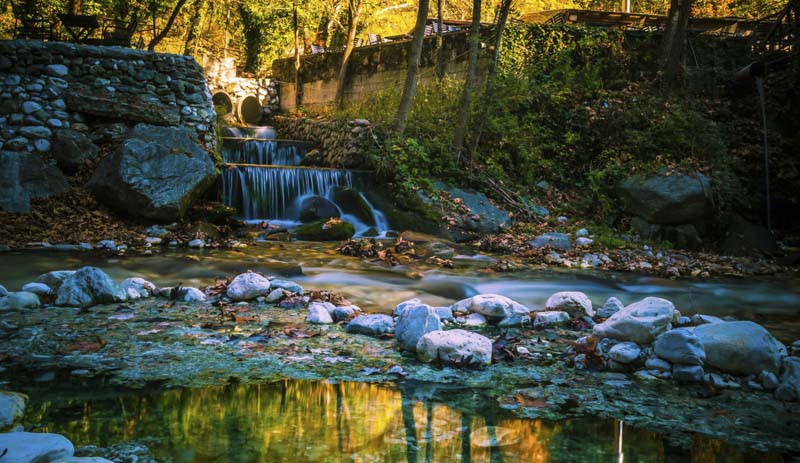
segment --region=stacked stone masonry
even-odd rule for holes
[[[14,40],[0,42],[0,150],[9,151],[49,153],[55,132],[63,127],[89,133],[93,123],[121,122],[131,126],[140,122],[163,126],[181,126],[192,129],[201,143],[211,150],[216,148],[216,119],[203,71],[192,57],[157,53],[116,47],[84,46],[64,43]]]

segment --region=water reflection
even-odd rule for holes
[[[493,404],[472,391],[408,385],[398,389],[363,383],[332,383],[305,381],[286,381],[265,385],[233,385],[215,388],[171,390],[139,396],[127,395],[95,400],[57,399],[31,404],[26,425],[37,430],[65,434],[77,445],[106,445],[133,439],[146,441],[157,456],[180,462],[268,462],[281,461],[304,462],[489,462],[620,461],[623,453],[626,461],[670,461],[669,454],[683,461],[754,461],[749,457],[718,441],[698,440],[692,452],[676,451],[666,446],[662,437],[654,432],[625,427],[623,440],[622,427],[613,420],[591,419],[550,422],[517,419],[501,413]]]

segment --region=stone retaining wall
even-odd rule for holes
[[[331,167],[366,168],[364,155],[369,143],[376,143],[370,129],[371,123],[366,120],[359,120],[347,121],[278,116],[273,118],[273,125],[281,138],[309,141],[314,144],[319,153],[309,153],[307,159],[317,165]]]
[[[49,153],[55,131],[64,128],[90,133],[94,125],[118,122],[131,126],[140,122],[163,126],[181,126],[190,128],[208,149],[216,150],[216,118],[202,69],[192,57],[157,53],[116,47],[83,46],[66,43],[12,40],[0,42],[0,149],[6,151]]]

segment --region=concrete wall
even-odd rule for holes
[[[345,101],[353,101],[380,90],[404,85],[411,42],[407,40],[356,48],[351,55],[347,82],[345,88]],[[334,102],[338,83],[338,74],[343,52],[329,52],[324,54],[306,55],[301,58],[302,106],[311,107],[328,105]],[[466,75],[468,63],[468,30],[443,35],[443,46],[445,53],[445,72],[451,76],[462,79]],[[296,109],[297,86],[295,82],[293,58],[277,59],[273,64],[273,78],[279,81],[280,106],[283,111]],[[435,68],[437,60],[436,37],[432,36],[424,40],[419,77],[419,83],[433,82],[436,78]],[[486,57],[487,49],[483,49],[482,57]]]

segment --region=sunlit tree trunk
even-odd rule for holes
[[[195,10],[192,14],[189,25],[184,46],[184,55],[190,55],[194,49],[193,45],[197,36],[197,31],[200,25],[204,10],[207,0],[196,0],[194,4],[196,6]]]
[[[156,34],[154,38],[150,42],[147,48],[149,51],[153,51],[158,43],[165,38],[171,29],[181,9],[187,1],[185,0],[178,0],[166,24],[160,33]]]
[[[444,0],[437,0],[437,69],[437,78],[441,80],[444,76],[444,58],[443,35],[443,6]]]
[[[470,51],[468,69],[467,75],[459,105],[453,143],[454,148],[457,154],[460,155],[464,143],[469,115],[472,91],[476,81],[478,57],[480,46],[480,32],[481,0],[473,0],[473,14],[470,38]]]
[[[343,53],[341,65],[338,77],[338,82],[336,96],[336,100],[339,107],[344,106],[344,93],[346,85],[347,73],[347,69],[349,62],[350,56],[353,50],[358,23],[362,9],[362,0],[356,0],[355,4],[350,0],[349,9],[350,18],[346,40],[345,48]]]
[[[295,106],[299,108],[302,104],[303,94],[303,85],[300,71],[301,63],[299,49],[300,44],[299,35],[299,27],[297,7],[296,0],[293,4],[293,12],[294,56],[295,91]]]
[[[683,54],[691,7],[691,0],[671,0],[667,23],[662,41],[661,52],[661,63],[662,79],[668,85],[673,83],[678,79],[679,75],[682,54]]]
[[[470,156],[474,158],[488,115],[489,108],[493,101],[494,84],[502,41],[502,36],[510,10],[512,0],[502,0],[500,10],[498,15],[495,33],[493,56],[488,68],[486,88],[484,95],[484,103],[481,107],[481,115],[478,119],[478,127],[472,140],[472,145],[470,149]]]
[[[429,4],[429,0],[420,0],[419,4],[414,32],[410,50],[408,67],[402,95],[394,123],[394,130],[398,136],[402,136],[405,130],[409,113],[415,96],[417,80],[417,76],[424,40],[425,28]]]

